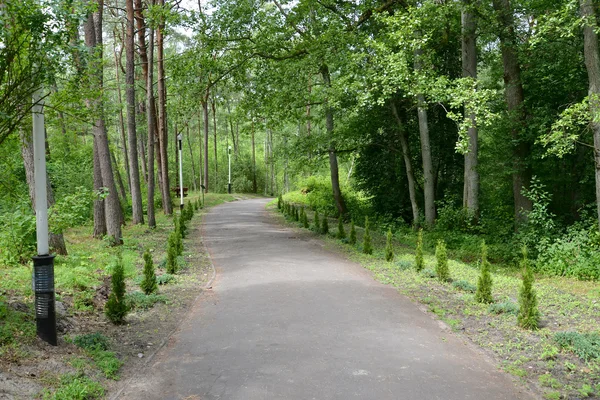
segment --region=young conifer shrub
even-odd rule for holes
[[[320,219],[319,215],[318,210],[316,210],[314,216],[314,229],[317,233],[321,231],[320,223]]]
[[[357,240],[356,235],[356,233],[354,221],[355,220],[351,219],[351,224],[349,240],[349,244],[354,245],[355,245]]]
[[[177,272],[178,266],[177,258],[178,254],[178,239],[179,235],[176,231],[172,231],[170,235],[168,240],[167,255],[167,262],[166,267],[167,273],[171,274],[175,274]]]
[[[450,280],[450,274],[448,265],[447,252],[446,246],[444,240],[439,240],[437,244],[435,253],[437,261],[436,266],[436,272],[435,270],[437,276],[440,281],[446,282]]]
[[[329,233],[329,231],[328,218],[326,212],[323,217],[322,223],[321,226],[321,233],[325,235]]]
[[[294,209],[294,219],[296,222],[300,221],[300,216],[299,212],[298,207],[295,206]]]
[[[281,210],[282,206],[283,198],[282,200],[282,195],[280,194],[279,193],[277,205],[278,210]]]
[[[481,269],[476,291],[475,298],[477,302],[488,304],[493,303],[492,290],[493,283],[491,275],[489,268],[490,266],[487,260],[487,247],[484,240],[482,241],[481,250]]]
[[[337,238],[340,239],[345,239],[346,237],[346,233],[344,227],[342,215],[340,215],[338,219],[338,225]]]
[[[143,274],[144,272],[144,277],[140,285],[140,287],[144,293],[148,295],[153,293],[157,291],[158,287],[155,273],[155,269],[150,251],[146,250],[143,255],[144,263],[144,267]]]
[[[415,263],[416,269],[417,271],[421,271],[424,267],[423,246],[423,231],[424,230],[420,229],[419,230],[417,238],[417,243],[415,257]]]
[[[305,208],[306,207],[302,206],[300,216],[302,224],[305,229],[309,228],[309,224],[308,219]]]
[[[537,330],[539,327],[540,314],[537,305],[537,297],[534,287],[533,289],[534,277],[533,270],[529,264],[527,252],[527,247],[522,248],[523,258],[521,262],[521,266],[523,270],[522,285],[519,295],[519,312],[517,317],[518,325],[523,328],[533,330]]]
[[[373,249],[371,240],[369,222],[368,216],[366,217],[365,218],[365,230],[363,238],[363,253],[368,254],[370,254],[369,255],[373,253]]]
[[[394,260],[394,255],[392,239],[393,237],[391,229],[390,230],[389,228],[386,236],[386,240],[385,257],[386,261],[390,262]]]
[[[105,307],[105,314],[110,321],[115,324],[119,324],[123,322],[128,310],[129,312],[125,299],[125,294],[126,290],[123,261],[120,252],[117,257],[117,261],[113,269],[112,280],[111,285],[112,289]]]

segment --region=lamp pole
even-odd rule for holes
[[[230,195],[232,191],[231,176],[231,146],[229,146],[228,149],[228,165],[229,169],[228,182],[228,192]]]
[[[182,134],[178,134],[177,137],[178,143],[179,149],[178,147],[179,155],[179,184],[180,204],[180,210],[182,210],[184,206],[183,193],[183,183],[182,162]]]
[[[46,155],[45,142],[45,124],[43,110],[43,102],[40,89],[33,94],[33,141],[34,163],[34,181],[36,224],[37,256],[33,256],[33,287],[35,294],[35,307],[37,334],[41,339],[52,345],[57,346],[54,281],[54,255],[49,255],[49,231],[48,224]]]

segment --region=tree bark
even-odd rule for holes
[[[166,215],[171,215],[173,211],[170,194],[170,186],[168,172],[168,143],[167,118],[166,105],[167,107],[167,97],[165,80],[164,61],[164,38],[163,34],[165,21],[161,20],[156,31],[157,48],[158,100],[158,114],[159,140],[161,167],[162,190],[161,190],[163,206],[163,210]],[[164,8],[164,0],[159,0],[158,4]]]
[[[203,123],[204,131],[204,179],[205,193],[208,193],[209,189],[209,173],[208,169],[209,165],[208,161],[208,156],[209,152],[208,147],[209,138],[208,137],[209,133],[209,129],[208,125],[209,123],[208,106],[208,88],[206,94],[202,101],[203,113],[203,117],[204,125]]]
[[[198,180],[200,185],[200,189],[203,190],[202,188],[204,176],[204,167],[203,158],[204,160],[203,151],[203,135],[201,119],[202,119],[201,113],[199,111],[198,118],[198,134],[200,151],[199,152],[199,178]]]
[[[333,194],[334,198],[339,214],[343,216],[348,212],[341,192],[339,181],[339,172],[334,135],[334,122],[333,109],[329,106],[327,98],[325,101],[326,130],[329,136],[329,150],[328,148],[329,156],[330,172]],[[324,83],[327,88],[331,88],[331,82],[330,73],[327,65],[323,64],[320,70]]]
[[[135,87],[135,40],[134,36],[135,28],[133,0],[125,0],[126,12],[127,16],[125,42],[126,54],[126,90],[127,112],[127,131],[130,167],[129,165],[130,174],[132,209],[132,220],[133,224],[143,224],[144,222],[140,179],[137,136],[136,131],[136,110]]]
[[[35,211],[36,202],[35,195],[34,162],[33,145],[31,135],[27,135],[22,129],[20,133],[22,143],[21,150],[27,183],[29,191],[29,195],[33,210]],[[61,255],[66,255],[68,254],[65,243],[64,238],[62,233],[56,233],[49,231],[48,240],[49,238],[49,246],[51,251]],[[50,209],[55,203],[53,192],[48,174],[46,173],[47,207]]]
[[[257,193],[258,189],[257,185],[256,166],[256,157],[255,134],[255,129],[254,118],[252,115],[251,122],[251,135],[252,157],[252,174],[253,193]]]
[[[508,0],[493,0],[493,4],[501,29],[499,36],[500,40],[504,72],[505,95],[511,126],[511,132],[514,145],[512,157],[513,169],[513,191],[515,228],[527,220],[527,212],[532,210],[532,203],[523,193],[523,189],[528,188],[531,180],[531,170],[527,163],[527,158],[530,152],[530,143],[523,137],[526,115],[524,107],[524,96],[521,78],[521,71],[516,49],[517,39],[515,32],[513,10]]]
[[[479,182],[480,180],[478,170],[478,130],[476,126],[475,113],[465,107],[464,113],[470,119],[471,125],[468,131],[468,141],[469,139],[468,151],[465,155],[464,176],[464,186],[463,207],[466,208],[476,222],[479,216]],[[476,17],[473,11],[471,10],[472,4],[471,0],[463,0],[462,21],[462,76],[468,78],[477,79],[476,31],[477,25]]]
[[[111,157],[119,190],[121,199],[126,200],[127,196],[127,192],[126,192],[120,172],[118,167],[118,163],[116,158],[114,152],[111,152]]]
[[[119,124],[122,147],[123,157],[124,157],[125,171],[127,176],[128,188],[132,187],[131,186],[130,178],[129,161],[126,136],[125,131],[125,127],[122,103],[122,96],[120,82],[120,64],[119,60],[120,54],[118,55],[116,48],[116,43],[117,41],[116,34],[113,30],[113,49],[115,61],[116,81],[118,103],[119,113]]]
[[[156,221],[154,203],[155,186],[154,169],[154,151],[157,144],[156,136],[157,130],[156,111],[153,90],[153,80],[154,36],[154,32],[151,28],[149,31],[149,52],[146,62],[147,70],[146,81],[147,123],[147,153],[148,151],[147,166],[148,179],[147,188],[147,207],[148,225],[151,229],[156,227]],[[145,42],[144,37],[140,38]],[[138,12],[141,14],[141,10]]]
[[[189,122],[186,126],[186,133],[188,146],[190,154],[190,160],[192,168],[192,180],[193,190],[195,191],[197,190],[196,179],[196,172],[193,154],[193,152],[190,139],[190,135]]]
[[[105,212],[105,208],[103,196],[99,195],[103,192],[102,175],[100,169],[100,164],[97,147],[97,142],[94,137],[93,144],[93,163],[94,185],[95,198],[94,201],[94,224],[93,237],[99,239],[103,238],[107,234],[107,230]]]
[[[215,174],[215,187],[218,191],[219,186],[218,165],[218,156],[217,135],[216,112],[216,99],[213,93],[211,104],[212,113],[213,121],[213,126],[214,148],[214,152]]]
[[[111,243],[117,245],[122,243],[121,225],[122,213],[113,174],[110,153],[103,112],[103,101],[101,95],[97,98],[88,99],[87,104],[92,110],[96,119],[93,129],[95,142],[97,146],[97,152],[100,171],[102,179],[102,184],[108,191],[104,199],[107,234]],[[89,66],[93,85],[95,89],[101,89],[103,85],[102,46],[102,24],[103,0],[98,0],[98,7],[96,12],[88,14],[84,27],[86,47],[92,54]]]
[[[588,76],[588,88],[590,119],[590,126],[593,134],[594,148],[595,176],[595,188],[596,198],[598,223],[600,227],[600,122],[598,117],[600,116],[600,57],[598,49],[598,37],[596,32],[597,26],[597,17],[592,0],[580,0],[580,7],[581,13],[585,20],[585,24],[583,29],[584,39],[584,56],[586,68]]]
[[[419,207],[416,198],[416,194],[414,173],[412,165],[412,161],[410,155],[410,151],[406,134],[405,126],[397,110],[396,104],[392,100],[391,105],[392,112],[397,122],[399,134],[407,178],[413,218],[413,225],[416,229],[418,223],[419,213]]]

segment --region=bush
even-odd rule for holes
[[[171,274],[175,274],[177,272],[178,266],[177,258],[178,254],[178,243],[180,240],[180,236],[177,231],[173,231],[170,235],[168,240],[167,255],[167,262],[166,267],[167,273]]]
[[[338,225],[337,238],[340,239],[345,239],[346,237],[342,216],[340,215],[338,219]]]
[[[423,275],[429,278],[437,278],[437,272],[429,268],[425,268],[427,269],[423,269],[421,272]]]
[[[99,399],[103,397],[105,392],[103,387],[98,383],[83,375],[63,375],[60,379],[60,384],[54,393],[45,392],[43,396],[43,400],[86,400]]]
[[[144,264],[144,278],[140,285],[140,287],[145,294],[149,294],[153,293],[158,290],[156,279],[155,270],[151,254],[147,249],[143,254]]]
[[[363,253],[365,254],[369,254],[369,255],[373,253],[373,249],[371,239],[370,232],[369,221],[368,217],[365,217],[365,230],[363,238]]]
[[[355,228],[354,219],[351,219],[351,226],[349,238],[349,244],[354,245],[355,245],[357,240],[356,236],[356,232]]]
[[[301,215],[302,223],[304,228],[307,229],[309,228],[309,222],[307,214],[304,206],[302,206]]]
[[[578,357],[587,362],[593,360],[600,359],[600,335],[596,333],[586,333],[582,334],[577,332],[559,332],[555,334],[554,339],[561,348],[569,350],[576,354]]]
[[[29,261],[31,257],[35,254],[36,242],[36,225],[35,216],[29,207],[23,206],[12,212],[0,214],[0,226],[3,226],[0,230],[0,264],[9,265],[15,265]]]
[[[447,252],[446,246],[444,240],[439,240],[437,244],[435,253],[437,262],[436,265],[436,274],[439,280],[447,283],[450,279],[450,274],[448,265]]]
[[[159,285],[164,285],[168,284],[172,282],[176,279],[174,275],[167,273],[166,273],[156,277],[157,283]]]
[[[324,214],[321,226],[321,233],[325,235],[329,233],[328,217],[327,214]]]
[[[519,306],[512,302],[508,301],[494,304],[490,304],[488,308],[488,312],[495,314],[512,314],[517,315],[519,311]]]
[[[105,314],[112,323],[119,324],[123,322],[126,315],[129,310],[125,301],[125,295],[126,289],[123,263],[121,254],[119,252],[117,259],[117,261],[113,269],[112,280],[112,289],[105,307]]]
[[[489,268],[489,263],[487,259],[487,248],[484,240],[481,245],[481,261],[480,266],[481,272],[478,280],[477,289],[475,296],[475,300],[480,303],[484,303],[488,304],[493,302],[492,289],[493,282]]]
[[[278,198],[277,205],[278,210],[281,210],[282,206],[283,199],[282,198],[282,194],[279,194]]]
[[[419,230],[417,238],[417,242],[415,256],[415,263],[416,269],[417,271],[421,271],[424,267],[423,246],[423,231],[424,230],[420,229]]]
[[[315,211],[314,218],[314,229],[317,233],[321,231],[319,215],[318,211]]]
[[[475,293],[477,289],[477,287],[469,282],[464,280],[457,280],[459,281],[454,281],[452,284],[453,287],[460,290],[471,293]]]
[[[126,302],[130,310],[137,309],[148,309],[152,307],[157,303],[164,303],[166,304],[168,300],[166,296],[157,294],[145,294],[142,292],[135,292],[126,294]]]
[[[386,240],[385,257],[386,261],[390,262],[394,260],[394,255],[392,239],[393,236],[391,230],[389,228],[386,236]]]
[[[533,272],[529,265],[526,246],[522,250],[523,256],[521,266],[523,270],[523,281],[519,296],[520,311],[517,318],[519,327],[533,330],[538,329],[539,323],[539,312],[537,306],[537,299],[535,291],[533,287],[534,279]]]
[[[74,344],[81,348],[85,350],[108,350],[109,346],[109,339],[105,336],[98,332],[93,333],[85,334],[76,336],[73,340]]]

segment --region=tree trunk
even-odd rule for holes
[[[273,154],[273,133],[271,129],[269,129],[269,141],[270,157],[271,179],[271,190],[270,195],[273,196],[276,191],[275,184],[275,175],[274,168],[275,160]]]
[[[423,169],[424,185],[425,220],[428,225],[433,225],[435,222],[435,184],[433,167],[428,122],[427,105],[423,94],[417,94],[418,119],[421,147]],[[415,50],[415,69],[418,73],[422,68],[420,57],[421,55],[421,50]]]
[[[391,105],[392,112],[398,124],[399,137],[400,139],[405,167],[407,178],[413,218],[413,225],[416,229],[418,223],[419,213],[418,204],[416,198],[415,180],[414,175],[408,142],[406,135],[405,125],[399,115],[397,109],[396,105],[392,100]]]
[[[139,167],[137,138],[136,129],[136,110],[135,87],[135,47],[134,49],[135,40],[134,36],[135,28],[133,0],[125,0],[127,17],[125,41],[126,55],[126,90],[127,112],[127,134],[128,138],[130,181],[131,185],[130,189],[131,193],[132,207],[132,220],[133,224],[144,224]]]
[[[478,130],[476,126],[475,113],[466,107],[464,113],[471,121],[471,126],[468,131],[468,141],[469,139],[468,151],[465,155],[464,176],[464,188],[463,205],[476,222],[479,216],[479,182],[480,180],[478,170]],[[463,0],[462,21],[462,64],[463,76],[477,80],[477,74],[476,31],[477,23],[475,13],[470,9],[472,6],[471,0]]]
[[[163,34],[165,21],[161,20],[156,31],[157,48],[158,86],[158,109],[159,143],[160,150],[162,190],[161,190],[163,206],[163,210],[166,215],[171,215],[173,211],[170,194],[170,186],[168,172],[168,145],[167,118],[166,108],[167,104],[167,97],[165,80],[164,61],[164,38]],[[164,8],[164,0],[159,0],[159,5]]]
[[[200,189],[203,190],[202,188],[204,176],[203,151],[203,134],[201,121],[202,117],[200,112],[199,111],[198,118],[198,126],[199,150],[199,177],[198,181],[200,185]]]
[[[115,61],[116,82],[119,114],[119,124],[121,139],[123,156],[124,158],[125,171],[127,176],[128,188],[131,188],[129,165],[129,159],[127,147],[127,143],[125,133],[125,127],[123,111],[122,104],[122,96],[120,82],[120,65],[119,58],[120,58],[116,49],[116,43],[117,41],[116,34],[113,30],[113,49]]]
[[[103,190],[102,177],[100,169],[100,162],[98,154],[96,138],[93,139],[93,163],[94,185],[95,196],[94,203],[94,224],[93,237],[99,239],[103,238],[107,233],[104,199],[101,193]]]
[[[208,104],[208,88],[206,94],[202,102],[203,112],[203,117],[204,125],[203,123],[204,131],[204,179],[205,193],[208,193],[209,188],[208,153],[209,153],[208,146],[209,138],[208,140],[209,130],[208,123],[209,125]]]
[[[120,191],[120,197],[125,201],[127,198],[127,193],[125,189],[121,175],[119,170],[117,161],[114,152],[111,152],[111,157],[115,173],[119,191]]]
[[[501,30],[499,35],[500,41],[504,72],[505,95],[511,126],[511,131],[514,145],[512,157],[513,167],[513,183],[514,215],[516,227],[527,220],[527,212],[532,210],[532,203],[523,193],[523,189],[528,188],[531,180],[531,170],[527,163],[527,158],[530,152],[530,145],[523,136],[526,116],[524,105],[524,98],[520,66],[516,49],[517,39],[514,27],[514,16],[509,0],[493,0],[493,6],[496,11]]]
[[[218,165],[218,156],[217,135],[216,112],[216,102],[214,94],[213,94],[211,103],[213,120],[214,150],[215,175],[215,187],[218,191],[219,186]]]
[[[329,138],[329,157],[330,171],[333,194],[337,209],[340,215],[345,215],[347,212],[346,206],[341,191],[339,181],[339,171],[334,138],[334,128],[333,109],[328,104],[328,100],[325,98],[325,105],[326,127]],[[321,74],[326,88],[330,88],[331,84],[330,72],[327,65],[323,64],[321,68]]]
[[[149,53],[146,60],[147,70],[146,80],[147,122],[147,154],[148,152],[147,165],[148,180],[147,187],[147,207],[148,225],[151,229],[156,227],[156,221],[154,203],[155,186],[154,169],[154,153],[157,142],[156,137],[157,128],[156,123],[156,111],[153,90],[153,72],[154,50],[154,32],[151,28],[149,31]],[[140,39],[144,40],[144,36]],[[152,5],[155,3],[152,0]],[[141,14],[141,10],[138,12]]]
[[[189,125],[189,123],[186,128],[187,137],[187,141],[190,154],[190,160],[192,168],[192,179],[193,189],[195,192],[198,188],[197,189],[196,178],[196,172],[193,154],[193,151],[190,138]]]
[[[252,157],[252,174],[253,193],[257,193],[258,189],[257,185],[256,166],[256,156],[255,135],[255,131],[254,118],[252,115],[251,122],[251,135]]]
[[[584,55],[586,68],[588,75],[588,90],[590,114],[590,126],[593,134],[594,148],[595,176],[597,211],[598,222],[600,227],[600,122],[598,117],[600,114],[600,58],[598,49],[597,22],[593,0],[580,0],[581,15],[585,18],[584,33]]]
[[[35,199],[34,159],[33,145],[31,136],[22,131],[20,133],[22,143],[21,150],[27,183],[29,191],[29,195],[33,210],[35,211],[36,201]],[[62,255],[68,255],[63,235],[62,233],[55,233],[49,231],[48,235],[50,251]],[[53,192],[48,174],[46,173],[47,206],[50,209],[55,203]]]
[[[121,223],[122,213],[112,170],[110,152],[103,114],[103,102],[101,97],[88,99],[87,104],[93,111],[96,118],[93,129],[95,142],[97,146],[97,153],[103,187],[108,190],[104,199],[107,234],[112,244],[122,244]],[[92,85],[97,90],[103,88],[102,45],[102,24],[103,0],[99,0],[97,12],[88,14],[84,27],[86,46],[92,55],[89,67],[92,79]]]

